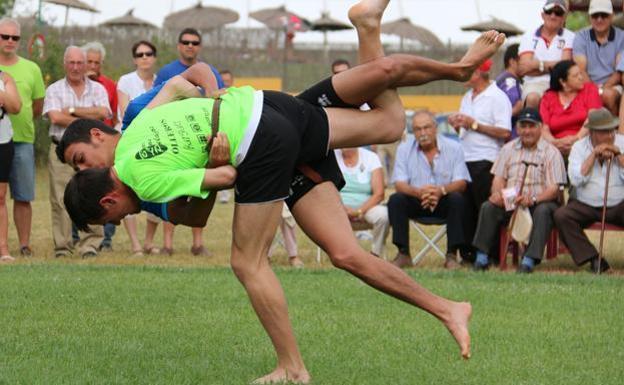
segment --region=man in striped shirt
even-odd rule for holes
[[[491,248],[501,225],[509,221],[512,212],[505,210],[502,189],[515,188],[516,192],[515,204],[529,209],[533,219],[533,225],[527,249],[517,272],[530,273],[542,259],[544,248],[553,225],[553,214],[558,206],[557,199],[560,185],[566,183],[566,173],[563,158],[556,148],[541,138],[542,121],[538,111],[533,108],[524,108],[519,115],[517,125],[518,138],[508,143],[503,147],[494,164],[491,171],[494,176],[491,195],[481,207],[473,244],[477,250],[477,259],[474,266],[475,270],[486,270],[490,263],[487,253]],[[529,167],[522,191],[520,191],[526,167]]]

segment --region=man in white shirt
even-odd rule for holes
[[[568,8],[565,0],[547,0],[542,10],[541,16],[544,23],[536,30],[529,30],[522,36],[519,49],[520,60],[519,65],[520,75],[524,77],[523,97],[526,107],[539,108],[539,103],[543,94],[549,87],[550,77],[549,72],[560,60],[571,60],[574,37],[574,33],[564,28]]]
[[[567,205],[558,209],[555,213],[554,218],[562,240],[567,246],[575,263],[581,265],[589,261],[593,272],[598,274],[598,253],[587,237],[583,229],[601,220],[602,210],[604,199],[607,170],[607,159],[612,158],[606,214],[606,223],[624,227],[624,136],[616,132],[619,125],[619,119],[615,117],[605,108],[590,111],[587,126],[590,131],[589,135],[578,141],[573,145],[569,157],[568,174],[571,184],[575,187],[576,197],[570,199]],[[600,268],[601,273],[610,268],[608,262],[603,259]]]
[[[467,217],[475,226],[478,212],[481,206],[489,198],[493,177],[490,171],[494,161],[497,157],[503,144],[511,135],[511,126],[512,106],[506,94],[499,88],[495,82],[490,82],[489,73],[493,62],[489,59],[475,71],[467,83],[470,88],[462,100],[459,113],[450,116],[448,122],[458,131],[466,164],[472,181],[469,185],[467,190],[472,201],[472,216]]]

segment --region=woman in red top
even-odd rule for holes
[[[550,88],[544,95],[540,104],[540,114],[544,122],[542,134],[543,138],[550,142],[558,148],[564,156],[568,155],[574,142],[587,134],[587,130],[583,127],[590,109],[603,107],[597,86],[590,82],[586,82],[580,69],[572,60],[563,60],[556,64],[551,71]]]

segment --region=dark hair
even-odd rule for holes
[[[65,130],[63,135],[56,148],[56,154],[58,158],[62,163],[66,163],[64,157],[65,151],[71,144],[78,143],[91,143],[91,136],[90,131],[92,128],[96,128],[109,135],[119,135],[119,132],[107,125],[101,121],[92,119],[77,119],[70,124]]]
[[[339,65],[345,65],[349,68],[351,68],[350,62],[348,60],[344,59],[341,58],[334,61],[331,65],[332,72],[335,67]]]
[[[572,60],[562,60],[553,67],[550,72],[550,89],[556,91],[560,91],[564,88],[561,82],[567,80],[569,73],[570,68],[571,68],[577,64]]]
[[[201,35],[200,34],[198,30],[193,28],[184,28],[180,33],[178,37],[178,42],[180,42],[182,38],[183,35],[188,34],[193,35],[198,37],[200,42],[202,41]]]
[[[224,69],[219,71],[220,75],[223,75],[228,74],[233,76],[232,72],[228,69]]]
[[[80,231],[90,231],[88,224],[97,222],[105,213],[104,208],[100,205],[100,200],[114,188],[114,183],[110,175],[110,168],[95,168],[79,171],[73,176],[65,188],[64,197],[64,205],[72,221]]]
[[[152,51],[155,58],[157,55],[157,48],[150,42],[145,40],[141,40],[133,44],[132,48],[132,52],[133,58],[136,53],[137,48],[141,45],[145,45],[149,47]]]
[[[504,54],[504,67],[506,68],[508,67],[511,60],[518,60],[518,55],[519,45],[520,44],[516,43],[507,47],[507,48]]]

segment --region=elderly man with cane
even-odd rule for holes
[[[605,259],[601,259],[602,241],[600,247],[600,252],[592,245],[583,229],[598,221],[602,221],[602,239],[605,223],[624,226],[624,154],[624,136],[617,133],[619,119],[615,117],[605,108],[590,111],[587,125],[590,134],[573,145],[569,158],[568,173],[571,185],[575,187],[575,197],[570,199],[567,205],[558,209],[555,213],[555,220],[561,238],[568,248],[575,263],[581,265],[589,261],[592,272],[599,274],[609,269],[609,264]]]
[[[487,252],[491,249],[501,225],[508,221],[512,215],[511,211],[518,207],[529,210],[533,223],[527,247],[518,271],[520,273],[531,273],[536,265],[541,261],[546,243],[553,224],[552,216],[558,205],[557,200],[560,185],[566,182],[565,168],[562,156],[555,147],[541,138],[542,121],[538,111],[533,108],[525,108],[518,114],[517,129],[519,137],[508,143],[503,147],[494,164],[491,171],[494,176],[490,197],[481,207],[473,244],[477,250],[477,258],[474,265],[476,271],[488,270],[490,262]]]

